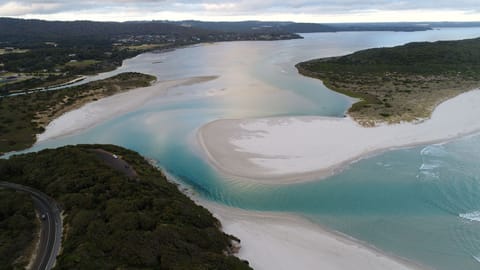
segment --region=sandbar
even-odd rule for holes
[[[198,83],[206,82],[217,78],[217,76],[200,76],[174,80],[160,81],[148,87],[140,88],[135,89],[104,98],[88,103],[77,109],[67,112],[49,123],[43,133],[37,135],[37,142],[43,141],[59,137],[76,133],[80,131],[94,126],[122,114],[133,110],[141,106],[154,97],[165,95],[169,89],[180,86],[192,85]]]

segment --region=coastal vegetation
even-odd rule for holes
[[[36,222],[35,209],[30,195],[6,189],[0,189],[0,269],[22,269],[26,267],[29,261],[31,252],[32,254],[34,240],[39,226]],[[2,180],[4,180],[4,176],[2,173]]]
[[[361,100],[351,107],[348,112],[351,117],[364,126],[372,126],[378,123],[398,123],[404,121],[420,121],[430,116],[434,108],[440,103],[459,94],[480,86],[480,38],[457,41],[417,42],[390,48],[379,48],[360,51],[346,56],[318,59],[300,63],[296,66],[299,71],[303,75],[321,79],[327,87],[333,90]]]
[[[33,93],[15,96],[7,96],[0,98],[0,153],[28,148],[34,143],[36,134],[43,132],[44,128],[55,118],[66,112],[79,107],[89,102],[121,92],[136,88],[149,86],[156,78],[153,76],[140,73],[129,72],[124,73],[102,80],[91,82],[78,86],[52,91],[37,91]]]
[[[220,223],[204,208],[197,205],[190,199],[179,191],[176,185],[168,181],[160,171],[135,152],[111,145],[83,145],[71,146],[14,156],[7,160],[0,160],[0,174],[4,180],[36,188],[56,200],[64,212],[64,233],[61,253],[57,258],[56,269],[219,269],[230,270],[251,269],[247,263],[233,256],[239,240],[220,231]],[[105,151],[125,162],[136,172],[133,176],[105,161]]]

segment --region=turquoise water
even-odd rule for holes
[[[296,62],[318,57],[339,55],[370,47],[391,46],[413,41],[466,38],[480,36],[480,28],[459,29],[453,28],[425,32],[403,33],[384,32],[307,34],[304,40],[269,42],[237,42],[201,45],[162,54],[144,54],[125,62],[119,70],[91,78],[99,78],[125,71],[136,71],[156,74],[160,81],[187,77],[218,75],[218,79],[205,83],[171,89],[164,96],[156,98],[134,111],[117,117],[78,134],[40,143],[29,151],[75,143],[112,143],[130,148],[158,161],[160,165],[189,186],[200,195],[217,202],[246,209],[291,212],[355,237],[389,253],[395,254],[438,269],[479,269],[480,264],[474,257],[480,257],[480,220],[480,193],[480,136],[472,136],[441,145],[430,145],[390,152],[352,164],[342,172],[325,180],[287,185],[245,183],[238,179],[219,176],[202,158],[193,144],[196,129],[214,119],[293,115],[318,115],[341,116],[351,103],[349,99],[326,89],[320,81],[299,76],[293,66]]]

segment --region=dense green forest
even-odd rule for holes
[[[180,192],[175,184],[168,182],[161,172],[152,166],[142,157],[135,152],[111,145],[83,145],[71,146],[11,157],[7,160],[0,160],[0,174],[4,180],[36,188],[53,198],[60,204],[66,216],[64,222],[64,235],[61,254],[57,259],[56,269],[222,269],[226,270],[251,269],[247,264],[232,255],[236,248],[232,243],[239,240],[220,231],[219,222],[204,208],[195,204],[192,200]],[[91,150],[101,148],[117,155],[136,171],[136,177],[130,177],[108,165],[96,151]]]
[[[29,262],[29,255],[33,250],[32,244],[38,229],[34,206],[31,198],[29,194],[22,193],[0,188],[0,269],[23,269]],[[4,175],[0,174],[4,180]]]
[[[456,95],[480,86],[480,38],[457,41],[417,42],[390,48],[380,48],[364,50],[345,56],[321,59],[304,62],[297,65],[299,72],[307,76],[319,78],[331,89],[363,100],[350,107],[349,114],[362,124],[372,125],[376,122],[389,122],[414,121],[429,117],[434,108],[441,102]]]
[[[36,134],[41,133],[49,122],[55,118],[66,112],[89,102],[124,91],[136,88],[148,86],[156,79],[154,76],[138,73],[123,73],[107,79],[91,82],[78,86],[58,90],[37,92],[23,95],[0,97],[0,153],[28,148],[35,142]]]

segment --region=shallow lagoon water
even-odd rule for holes
[[[147,53],[126,61],[118,70],[89,78],[93,80],[126,71],[144,72],[156,75],[160,81],[197,76],[220,76],[214,81],[171,89],[163,96],[152,100],[137,110],[117,117],[78,134],[40,143],[28,151],[74,143],[112,143],[127,147],[157,161],[160,165],[201,196],[221,203],[246,209],[292,212],[333,229],[345,233],[387,252],[439,269],[478,269],[480,265],[476,258],[480,257],[480,178],[480,136],[472,136],[441,145],[430,145],[388,152],[353,164],[340,173],[325,180],[287,185],[258,184],[220,175],[215,172],[192,144],[197,128],[215,119],[293,115],[324,115],[341,117],[351,103],[351,99],[327,90],[320,81],[300,76],[294,67],[297,62],[319,57],[341,55],[365,48],[397,45],[413,41],[429,41],[466,38],[480,36],[480,28],[451,28],[424,32],[399,33],[389,32],[357,32],[308,34],[304,40],[296,40],[269,42],[236,42],[200,45],[159,54]]]

